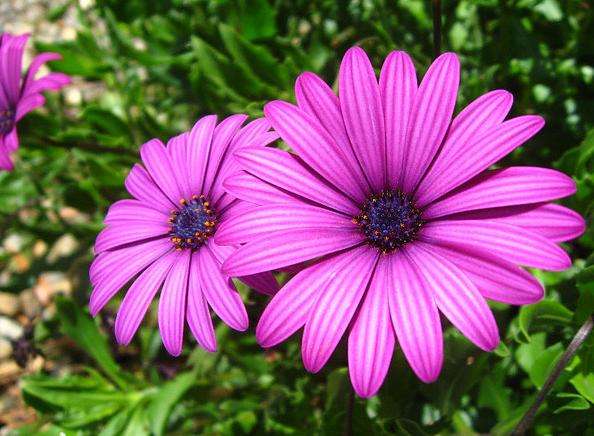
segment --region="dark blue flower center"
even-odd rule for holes
[[[187,249],[195,250],[204,244],[207,239],[214,234],[216,222],[216,216],[209,203],[204,196],[194,196],[189,200],[184,199],[180,200],[180,207],[172,212],[169,221],[171,225],[170,238],[172,242],[178,250]]]
[[[15,112],[10,109],[0,109],[0,134],[7,134],[13,129],[15,120]]]
[[[415,240],[422,225],[421,212],[407,195],[395,190],[385,190],[380,193],[370,196],[361,207],[360,214],[353,218],[353,222],[359,226],[365,235],[368,243],[385,253],[394,251]]]

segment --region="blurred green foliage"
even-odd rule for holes
[[[342,53],[353,44],[363,45],[378,68],[389,51],[402,48],[412,55],[421,73],[432,59],[430,1],[354,0],[350,1],[176,0],[155,2],[100,0],[84,11],[75,3],[60,4],[47,17],[56,21],[70,8],[77,9],[78,29],[75,41],[35,44],[38,50],[59,51],[65,58],[51,67],[74,76],[83,90],[81,101],[66,101],[63,96],[49,95],[47,109],[31,115],[19,126],[23,145],[15,173],[0,173],[0,236],[16,233],[25,238],[24,254],[40,239],[50,244],[67,231],[76,237],[81,247],[57,266],[67,272],[76,285],[73,299],[59,299],[55,317],[37,323],[35,339],[41,349],[49,339],[64,336],[77,343],[71,352],[82,366],[66,374],[42,373],[20,380],[25,401],[39,412],[39,422],[21,429],[17,434],[258,434],[342,434],[349,394],[345,347],[340,346],[327,368],[317,375],[308,375],[301,366],[298,338],[266,353],[258,347],[252,334],[238,335],[221,325],[217,329],[220,351],[209,355],[189,341],[181,358],[169,358],[160,345],[154,319],[150,315],[132,347],[125,351],[112,345],[112,311],[93,321],[84,308],[89,292],[87,269],[92,257],[90,249],[108,204],[124,196],[123,179],[137,158],[138,145],[153,137],[167,138],[187,128],[204,113],[261,115],[262,104],[269,99],[293,99],[293,81],[301,70],[314,70],[333,84]],[[458,108],[485,91],[500,87],[514,92],[514,114],[540,113],[548,124],[539,136],[507,159],[516,164],[554,166],[574,176],[580,191],[567,203],[591,221],[594,196],[594,3],[586,0],[444,0],[443,5],[443,47],[461,54],[462,77]],[[398,350],[387,380],[378,397],[353,403],[354,434],[506,434],[515,426],[582,322],[594,311],[594,228],[590,228],[580,240],[566,245],[575,260],[574,268],[562,274],[535,272],[546,285],[546,299],[536,305],[520,308],[493,304],[504,343],[492,354],[483,353],[452,329],[446,332],[446,362],[440,380],[429,386],[417,381]],[[537,416],[533,434],[594,434],[594,339],[592,335],[564,371]],[[30,284],[36,271],[47,269],[42,259],[29,271],[14,274],[6,288],[17,292]],[[253,327],[265,299],[245,293]],[[59,212],[69,206],[83,212],[88,219],[71,222]],[[0,254],[0,268],[9,260]]]

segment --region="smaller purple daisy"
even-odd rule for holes
[[[231,328],[242,332],[248,328],[248,316],[241,298],[230,277],[221,272],[222,262],[235,251],[235,247],[217,245],[213,238],[218,227],[229,219],[242,214],[253,206],[224,192],[220,181],[238,168],[231,154],[246,147],[262,147],[277,139],[277,135],[269,131],[271,125],[262,118],[241,127],[247,117],[243,115],[230,116],[217,125],[216,116],[202,117],[191,130],[171,139],[166,146],[155,138],[142,146],[140,152],[144,166],[134,165],[124,184],[134,199],[120,200],[111,206],[105,219],[106,228],[98,235],[94,248],[97,256],[90,267],[90,278],[93,289],[90,299],[90,311],[94,317],[117,292],[131,282],[117,315],[115,323],[116,340],[126,346],[132,339],[157,292],[161,289],[158,311],[159,328],[165,348],[171,355],[180,355],[182,348],[185,321],[201,347],[209,351],[216,351],[216,340],[209,307]],[[267,272],[239,278],[245,283],[262,293],[273,295],[279,288],[272,274]]]
[[[58,90],[71,82],[69,76],[61,73],[50,73],[38,79],[34,78],[42,65],[46,62],[61,59],[60,55],[56,53],[43,53],[34,58],[26,74],[22,78],[22,63],[24,48],[29,37],[28,35],[14,36],[8,33],[0,34],[0,170],[13,170],[13,164],[10,155],[18,149],[19,142],[16,125],[25,115],[34,109],[43,105],[45,100],[41,93],[47,90]]]

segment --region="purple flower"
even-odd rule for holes
[[[67,75],[60,73],[50,73],[38,79],[34,78],[39,69],[44,63],[62,58],[58,53],[42,53],[34,58],[23,78],[21,79],[23,52],[29,36],[25,35],[15,36],[4,32],[0,37],[0,170],[6,170],[10,171],[14,168],[10,155],[18,149],[19,141],[16,125],[25,115],[34,109],[43,105],[45,100],[41,93],[47,90],[57,90],[70,83],[70,79]]]
[[[554,270],[568,269],[572,262],[557,243],[577,237],[585,230],[582,218],[571,210],[548,202],[573,194],[577,188],[571,178],[549,168],[517,167],[491,170],[491,166],[536,134],[544,125],[542,117],[530,115],[505,120],[513,99],[507,91],[494,90],[476,99],[452,120],[459,82],[459,62],[456,55],[448,52],[434,61],[419,86],[411,58],[404,52],[392,52],[384,63],[378,83],[370,61],[362,49],[354,47],[345,54],[339,73],[339,99],[327,84],[312,73],[303,73],[296,82],[297,107],[284,101],[274,101],[265,106],[265,116],[295,154],[272,148],[247,148],[234,154],[242,169],[223,183],[230,194],[261,206],[222,223],[214,240],[221,244],[245,244],[225,261],[222,270],[231,275],[244,275],[299,265],[300,271],[274,296],[262,315],[256,330],[258,342],[266,348],[279,344],[303,326],[302,355],[306,369],[315,373],[325,365],[344,333],[348,333],[348,359],[351,382],[359,396],[368,397],[376,393],[385,378],[397,340],[412,369],[421,380],[432,383],[439,376],[443,359],[443,339],[439,311],[476,346],[491,351],[499,344],[498,328],[486,299],[517,305],[537,302],[543,295],[542,285],[520,266]]]
[[[216,340],[208,306],[231,328],[242,331],[248,328],[248,317],[242,300],[230,278],[221,271],[222,262],[236,249],[230,246],[219,246],[213,239],[218,227],[233,217],[243,214],[253,206],[238,200],[223,190],[220,180],[230,172],[237,171],[232,153],[248,146],[263,146],[279,137],[269,130],[271,125],[263,118],[241,127],[247,116],[234,114],[217,124],[216,116],[206,116],[200,119],[191,130],[171,139],[165,147],[159,140],[153,139],[142,146],[140,152],[143,165],[134,165],[124,184],[133,198],[118,201],[111,206],[105,219],[106,228],[97,236],[94,249],[97,256],[90,267],[90,278],[93,289],[90,299],[90,311],[95,316],[115,294],[128,283],[132,282],[123,300],[115,321],[115,335],[119,343],[128,345],[137,330],[152,300],[161,288],[157,318],[163,342],[169,354],[180,355],[182,348],[185,321],[201,346],[210,351],[216,350]],[[270,272],[240,277],[245,283],[262,292],[272,294],[278,290],[276,281]]]

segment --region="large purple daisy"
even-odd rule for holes
[[[499,89],[479,97],[452,119],[459,81],[459,62],[455,53],[442,54],[430,67],[419,86],[411,58],[404,52],[392,52],[383,65],[379,81],[364,50],[354,47],[346,53],[339,71],[339,99],[322,79],[310,73],[301,74],[296,83],[297,106],[279,100],[265,106],[265,116],[295,154],[272,148],[244,149],[235,154],[242,170],[224,182],[230,194],[261,206],[222,223],[214,239],[221,244],[245,244],[225,261],[222,270],[231,275],[246,275],[300,264],[300,270],[269,303],[257,325],[257,339],[264,348],[276,345],[304,326],[301,355],[306,369],[315,373],[324,366],[344,333],[348,332],[348,357],[350,377],[356,392],[364,398],[375,394],[385,378],[397,340],[416,376],[425,382],[435,381],[441,371],[443,356],[441,312],[468,339],[484,350],[492,350],[500,343],[497,326],[486,299],[517,305],[537,302],[544,293],[539,281],[519,266],[561,271],[572,264],[559,244],[583,233],[584,220],[571,210],[548,202],[575,193],[576,186],[570,177],[550,169],[530,167],[488,168],[536,134],[544,125],[542,117],[530,115],[505,120],[512,103],[512,95]]]
[[[208,306],[231,328],[242,331],[248,328],[248,317],[242,300],[229,276],[221,272],[221,264],[235,249],[230,246],[220,246],[212,239],[220,225],[253,207],[224,192],[220,182],[227,173],[236,171],[236,164],[230,156],[241,148],[263,146],[279,137],[269,130],[271,125],[263,118],[241,127],[247,116],[234,114],[217,125],[215,115],[201,118],[191,131],[172,138],[165,147],[159,140],[153,139],[142,146],[140,152],[144,166],[134,165],[124,184],[134,199],[120,200],[111,206],[105,219],[106,228],[98,235],[94,248],[97,256],[90,268],[90,278],[93,288],[90,300],[90,311],[95,316],[119,290],[131,282],[116,317],[115,334],[119,343],[128,345],[137,330],[152,300],[161,288],[158,310],[158,323],[164,345],[170,354],[179,355],[182,349],[184,326],[186,321],[197,341],[205,350],[214,351],[217,343]],[[264,293],[273,294],[278,290],[276,281],[270,272],[242,277],[243,282]]]
[[[19,145],[16,124],[29,112],[45,103],[45,99],[41,93],[47,90],[57,90],[70,83],[70,79],[67,75],[60,73],[50,73],[38,79],[34,78],[42,65],[49,61],[60,59],[60,55],[56,53],[42,53],[34,58],[23,78],[21,77],[23,53],[29,35],[14,36],[8,33],[0,34],[0,170],[13,170],[13,164],[10,155],[17,150]]]

